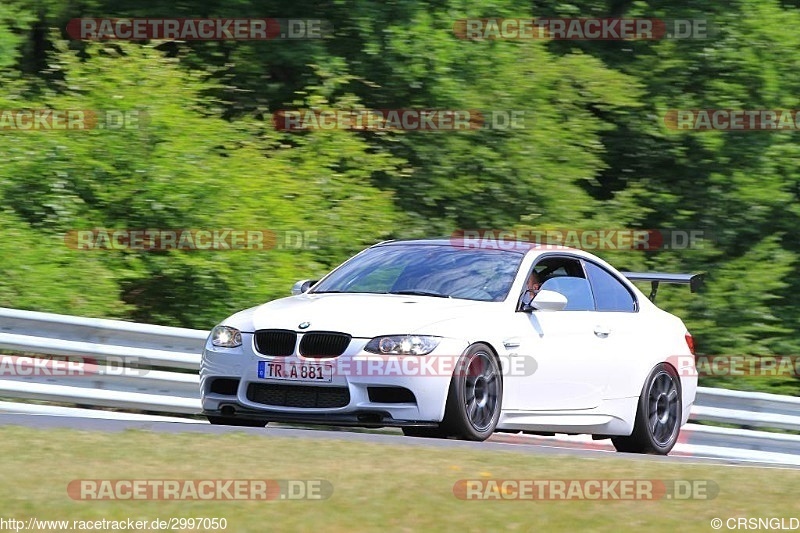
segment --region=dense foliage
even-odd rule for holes
[[[428,2],[201,0],[193,3],[120,0],[5,0],[0,6],[0,108],[105,109],[146,111],[143,128],[62,132],[0,131],[0,306],[209,328],[232,311],[285,295],[294,280],[318,276],[364,246],[388,238],[447,235],[459,228],[649,228],[705,231],[701,247],[677,251],[598,251],[621,269],[708,272],[703,292],[690,298],[685,288],[662,288],[659,304],[683,317],[695,335],[699,351],[708,354],[799,354],[800,282],[797,271],[800,174],[795,132],[698,132],[669,130],[662,119],[668,109],[795,109],[800,77],[798,70],[800,7],[790,0],[674,1],[585,0],[576,2],[443,0]],[[71,42],[64,29],[71,18],[112,16],[321,18],[335,29],[330,39],[297,41]],[[453,35],[455,19],[493,16],[644,17],[709,19],[715,31],[708,39],[605,42],[464,40]],[[501,131],[371,132],[342,130],[298,133],[276,131],[269,117],[276,109],[411,108],[525,110],[525,127]],[[78,251],[65,246],[65,234],[86,228],[258,228],[319,232],[318,249],[214,252]],[[793,392],[798,380],[787,378],[737,385]]]

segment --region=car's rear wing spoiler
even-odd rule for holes
[[[694,293],[702,286],[705,273],[693,274],[650,273],[626,272],[621,273],[632,282],[651,282],[651,291],[648,297],[652,303],[655,301],[659,283],[682,284],[688,284],[691,292]]]

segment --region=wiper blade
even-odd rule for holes
[[[327,290],[325,291],[309,291],[308,293],[312,294],[316,294],[335,293],[345,293],[350,291],[334,290]]]
[[[387,294],[383,292],[361,291],[339,290],[332,290],[316,291],[312,290],[306,294],[325,294],[329,293],[342,294]]]
[[[420,290],[401,290],[397,291],[390,291],[386,294],[408,295],[429,296],[434,297],[447,298],[451,298],[451,296],[434,291]]]

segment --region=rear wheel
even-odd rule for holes
[[[503,387],[500,365],[491,349],[483,344],[474,344],[460,357],[450,384],[444,419],[441,426],[441,431],[466,440],[484,441],[494,432],[500,415]]]
[[[612,441],[617,451],[623,452],[642,453],[665,455],[674,447],[678,437],[682,415],[682,405],[680,381],[676,372],[671,366],[661,363],[652,370],[645,383],[640,395],[633,433],[625,437],[612,437]]]
[[[243,427],[264,427],[268,424],[266,420],[237,418],[219,416],[206,416],[211,425],[223,425]]]

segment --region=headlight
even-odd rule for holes
[[[393,335],[391,336],[383,336],[374,338],[368,342],[364,349],[367,352],[379,354],[397,354],[426,355],[435,349],[441,339],[437,337],[414,335]]]
[[[231,348],[241,346],[242,344],[242,339],[241,332],[237,329],[226,326],[216,326],[211,333],[211,342],[214,346]]]

